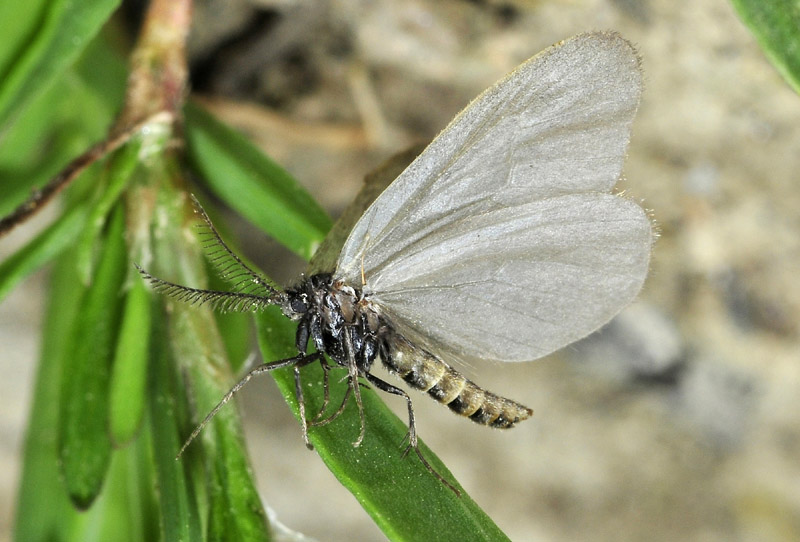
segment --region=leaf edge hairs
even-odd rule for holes
[[[585,336],[606,323],[638,294],[646,277],[654,234],[648,213],[631,200],[611,193],[621,171],[642,88],[640,59],[630,43],[612,31],[577,35],[542,51],[474,99],[368,208],[349,234],[334,269],[301,278],[297,286],[283,290],[246,265],[222,240],[204,210],[193,196],[211,261],[234,290],[229,292],[191,288],[154,277],[136,264],[138,271],[159,292],[188,303],[208,304],[221,311],[258,311],[277,304],[285,316],[297,322],[296,356],[263,364],[247,373],[192,432],[179,456],[217,412],[255,375],[285,367],[293,368],[304,442],[309,448],[308,427],[328,423],[340,415],[352,394],[360,412],[361,431],[353,445],[358,446],[366,434],[359,378],[385,392],[403,397],[408,407],[407,455],[412,449],[426,468],[458,496],[459,491],[432,467],[419,449],[412,400],[405,391],[370,373],[376,359],[410,385],[477,423],[507,429],[533,415],[529,407],[489,392],[467,379],[448,363],[487,360],[511,362],[534,360]],[[329,370],[338,366],[347,369],[348,388],[339,409],[323,420],[327,399],[314,419],[306,418],[299,369],[316,361],[323,367],[326,400]],[[307,354],[310,341],[317,351]]]

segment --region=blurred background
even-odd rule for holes
[[[509,432],[476,426],[413,391],[420,435],[512,540],[775,540],[800,540],[800,235],[800,99],[779,76],[728,3],[722,0],[688,2],[612,0],[537,1],[435,0],[199,0],[196,5],[190,55],[193,91],[221,118],[240,129],[295,176],[335,217],[355,195],[365,174],[411,144],[431,139],[467,102],[521,62],[552,43],[584,31],[613,29],[634,43],[643,58],[646,87],[620,186],[651,210],[661,234],[654,248],[651,271],[639,300],[599,333],[544,360],[511,366],[484,365],[465,369],[475,382],[534,408],[535,417]],[[315,455],[304,448],[298,427],[270,379],[251,383],[242,396],[249,445],[263,497],[282,523],[320,541],[383,540],[384,536]],[[20,454],[35,368],[46,274],[39,272],[0,304],[0,540],[9,537],[20,468]],[[247,237],[248,225],[239,221],[234,228],[245,239],[245,252],[281,283],[290,283],[304,264],[262,236]],[[128,1],[118,16],[134,36],[142,6]],[[5,257],[26,233],[22,230],[0,248]],[[403,417],[403,400],[385,399]]]

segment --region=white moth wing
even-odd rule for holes
[[[366,279],[363,290],[401,332],[467,360],[475,358],[514,361],[535,359],[593,331],[606,322],[637,294],[646,275],[651,233],[649,219],[637,205],[608,194],[619,176],[641,90],[641,74],[637,55],[628,42],[612,33],[583,34],[541,52],[475,99],[376,200],[352,229],[338,260],[336,277],[354,285],[361,285],[362,270]]]
[[[420,243],[415,254],[396,260],[384,268],[392,286],[375,290],[370,296],[399,331],[420,344],[436,345],[436,352],[447,352],[462,360],[526,361],[541,357],[594,331],[609,320],[638,294],[648,269],[651,238],[650,220],[642,209],[632,201],[607,194],[591,193],[565,195],[522,204],[463,219],[439,230],[435,239]]]
[[[476,98],[376,200],[353,228],[338,260],[339,273],[348,278],[359,279],[362,266],[375,272],[381,264],[395,258],[402,249],[446,223],[456,215],[477,213],[521,200],[530,201],[561,194],[610,191],[620,174],[634,116],[641,94],[641,72],[637,55],[628,42],[612,33],[592,33],[578,36],[547,49],[521,65],[505,78]]]

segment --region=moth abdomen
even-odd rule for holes
[[[511,428],[518,422],[525,420],[533,414],[532,410],[519,403],[488,391],[467,379],[455,371],[451,369],[453,376],[445,375],[441,383],[427,392],[436,399],[434,389],[443,385],[448,385],[444,381],[450,379],[454,380],[459,379],[463,381],[463,387],[459,394],[453,399],[445,404],[453,411],[469,418],[477,423],[497,428]],[[445,403],[444,399],[439,401]]]
[[[411,386],[426,393],[458,414],[469,418],[477,423],[498,428],[511,428],[518,422],[529,418],[532,414],[532,410],[517,402],[497,395],[482,388],[464,376],[437,357],[412,345],[403,339],[398,339],[393,346],[392,353],[384,362],[390,370],[396,373]]]

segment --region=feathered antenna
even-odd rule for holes
[[[199,289],[189,287],[177,284],[154,277],[134,262],[136,268],[145,280],[149,281],[156,292],[164,294],[182,302],[190,304],[208,304],[214,309],[223,312],[250,312],[260,310],[280,302],[276,298],[246,293]]]
[[[230,284],[235,292],[262,296],[273,297],[281,295],[279,287],[262,274],[254,270],[244,263],[224,242],[205,211],[195,196],[191,195],[195,211],[201,218],[203,223],[197,225],[201,238],[202,246],[210,262],[217,270],[222,278]]]
[[[155,277],[138,265],[134,264],[142,277],[152,284],[154,291],[167,295],[179,301],[191,304],[208,304],[214,309],[223,312],[251,312],[262,310],[271,305],[283,306],[286,302],[286,295],[265,276],[246,265],[223,241],[207,214],[193,194],[192,200],[196,213],[202,218],[202,223],[198,225],[204,249],[210,261],[222,278],[231,284],[233,291],[225,291],[201,289],[184,286]]]

